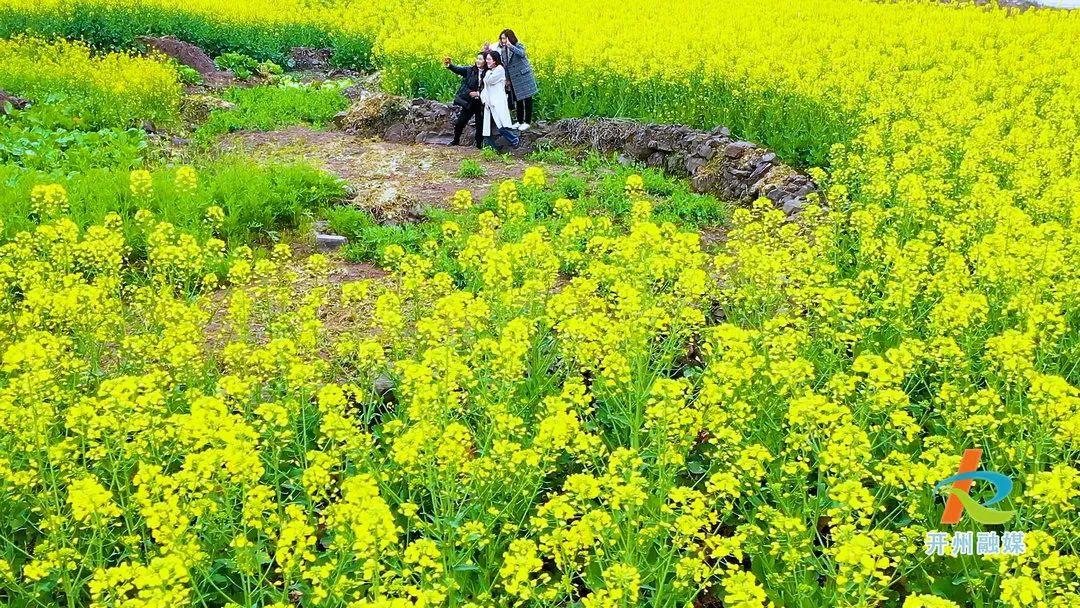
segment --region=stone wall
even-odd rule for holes
[[[767,197],[788,214],[796,213],[806,205],[809,195],[820,192],[809,176],[781,163],[775,153],[750,142],[734,139],[728,129],[720,127],[707,132],[680,125],[647,124],[624,119],[590,118],[538,122],[522,135],[521,146],[512,153],[523,154],[540,146],[588,148],[607,153],[617,153],[626,159],[664,170],[671,174],[689,178],[695,190],[729,200],[748,202],[760,197]],[[349,110],[338,115],[335,120],[337,127],[349,133],[403,143],[446,144],[452,137],[456,106],[423,99],[408,99],[365,90]],[[471,127],[466,132],[466,137],[471,137]]]

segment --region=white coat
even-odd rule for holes
[[[487,71],[484,77],[484,85],[480,97],[485,107],[483,136],[491,136],[491,123],[493,119],[497,128],[510,128],[512,124],[505,87],[505,72],[502,66],[497,66]]]

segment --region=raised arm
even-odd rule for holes
[[[467,76],[467,67],[463,66],[458,66],[451,63],[445,67],[453,72],[461,76]]]
[[[525,47],[525,45],[519,41],[516,45],[508,43],[508,45],[512,52],[522,57],[527,57]]]

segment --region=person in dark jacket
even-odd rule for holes
[[[482,147],[482,125],[484,114],[484,106],[480,98],[480,92],[483,80],[483,72],[486,67],[486,62],[483,54],[477,54],[474,66],[460,66],[454,65],[449,57],[445,57],[443,61],[446,68],[461,76],[462,80],[453,104],[460,106],[460,110],[454,126],[455,130],[451,145],[461,145],[460,138],[470,119],[475,118],[476,129],[475,134],[475,144],[478,149]]]
[[[506,29],[501,32],[499,42],[499,49],[510,87],[509,89],[516,112],[516,122],[514,126],[521,131],[528,130],[533,119],[533,97],[538,93],[538,89],[533,69],[527,57],[524,44],[519,41],[513,30]]]

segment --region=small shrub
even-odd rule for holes
[[[698,194],[683,190],[676,192],[668,199],[659,204],[656,209],[657,214],[671,215],[683,222],[695,227],[720,225],[727,221],[730,211],[730,205],[713,196]]]
[[[584,196],[587,192],[588,184],[584,178],[568,173],[563,173],[556,177],[554,189],[563,197],[571,199],[578,199]]]
[[[470,158],[466,158],[461,161],[457,176],[461,178],[479,178],[486,175],[486,171],[482,165],[477,160]]]
[[[332,233],[348,237],[350,240],[354,240],[366,230],[376,225],[373,218],[367,211],[348,206],[330,207],[326,210],[325,215]]]
[[[525,157],[529,160],[539,162],[544,162],[557,165],[572,165],[575,161],[565,149],[546,146],[541,145]]]
[[[507,163],[513,161],[510,155],[506,153],[501,153],[494,148],[485,146],[481,153],[481,158],[490,161],[497,161]]]

